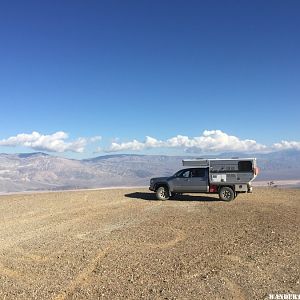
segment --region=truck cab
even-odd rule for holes
[[[208,178],[208,168],[189,168],[187,169],[183,169],[175,173],[171,179],[170,179],[169,183],[172,187],[173,191],[178,193],[197,192],[208,192],[208,185],[209,187]]]

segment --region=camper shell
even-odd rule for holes
[[[150,190],[157,192],[157,198],[164,200],[162,198],[175,195],[179,193],[186,193],[190,192],[197,193],[219,193],[220,198],[227,201],[232,200],[240,193],[248,193],[252,192],[251,182],[254,180],[258,173],[256,158],[235,158],[217,159],[219,158],[205,159],[202,158],[198,159],[186,159],[182,161],[183,166],[186,168],[177,172],[172,176],[168,177],[152,178],[150,181]]]

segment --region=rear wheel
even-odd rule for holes
[[[231,201],[235,198],[235,194],[232,188],[228,187],[222,187],[219,192],[219,198],[224,201]]]
[[[162,186],[158,188],[156,192],[156,196],[158,200],[164,200],[162,201],[169,199],[169,192],[167,188],[168,187]]]

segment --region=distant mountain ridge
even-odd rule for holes
[[[181,160],[188,157],[186,156],[146,155],[128,154],[106,155],[82,160],[70,159],[54,156],[41,152],[35,152],[33,153],[9,154],[0,154],[0,193],[42,190],[54,190],[88,188],[132,186],[147,186],[151,177],[172,175],[176,170],[182,168]],[[200,157],[257,157],[258,165],[261,170],[257,180],[271,180],[300,179],[300,151],[290,150],[261,154],[229,153],[221,154],[216,156],[206,155]]]

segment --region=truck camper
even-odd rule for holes
[[[187,193],[210,193],[219,194],[219,199],[226,201],[230,201],[236,198],[239,193],[252,193],[252,187],[251,183],[256,177],[258,173],[256,158],[237,158],[219,159],[215,158],[213,159],[186,159],[182,161],[183,165],[186,168],[180,170],[170,177],[165,177],[151,178],[149,190],[156,192],[156,195],[159,200],[166,200],[178,194]]]

